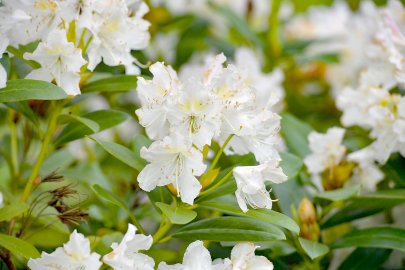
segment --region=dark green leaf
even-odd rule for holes
[[[58,100],[63,99],[67,97],[67,95],[63,89],[51,83],[43,81],[35,80],[31,80],[26,79],[22,80],[11,80],[7,82],[7,87],[0,89],[0,102],[15,102],[29,100]]]
[[[174,206],[159,202],[157,202],[156,205],[170,220],[172,224],[186,224],[190,222],[196,218],[197,214],[195,211],[184,208],[178,206]]]
[[[199,240],[207,240],[216,242],[223,241],[252,241],[250,242],[281,240],[285,239],[284,233],[277,227],[260,220],[244,217],[221,217],[217,218],[206,219],[192,223],[183,227],[172,236],[190,241]]]
[[[301,246],[308,256],[313,260],[328,253],[329,251],[329,247],[323,244],[316,242],[312,241],[299,237],[298,239]]]
[[[389,227],[378,227],[376,228],[371,228],[360,230],[355,230],[345,235],[333,243],[332,248],[357,247],[371,247],[392,249],[401,251],[405,253],[405,231],[404,229]]]
[[[137,78],[136,76],[128,75],[118,75],[120,76],[109,77],[111,78],[106,78],[91,82],[91,83],[85,85],[82,90],[82,93],[95,92],[121,92],[133,90],[136,88],[137,84]]]
[[[275,211],[266,209],[249,209],[246,213],[242,212],[236,202],[231,200],[230,198],[223,197],[210,201],[206,201],[199,203],[199,206],[211,209],[220,211],[227,214],[232,215],[242,216],[249,217],[266,222],[266,223],[276,225],[294,232],[297,233],[299,232],[299,228],[295,221],[285,215]]]
[[[98,132],[100,128],[98,124],[95,121],[88,119],[87,118],[73,115],[60,115],[59,120],[60,120],[65,123],[68,122],[77,122],[82,124],[90,129],[93,133],[97,133]]]
[[[372,270],[377,270],[381,269],[382,264],[386,261],[392,252],[393,251],[389,249],[375,248],[357,248],[345,259],[339,267],[338,270],[348,270],[346,269],[355,270],[365,270],[363,269]]]
[[[281,164],[280,164],[284,172],[288,177],[288,179],[291,179],[297,176],[297,175],[300,171],[303,165],[303,164],[302,160],[298,157],[290,153],[285,152],[281,152],[283,153],[280,153],[282,159]]]
[[[83,115],[82,117],[90,120],[96,122],[99,126],[99,132],[117,125],[123,122],[128,119],[129,115],[124,112],[120,111],[112,110],[101,110],[99,111],[91,112]],[[88,127],[82,123],[78,122],[72,122],[67,125],[62,131],[60,135],[56,138],[54,143],[58,146],[68,142],[76,140],[95,133]]]
[[[361,189],[361,185],[357,185],[351,187],[343,188],[331,191],[322,192],[315,194],[315,198],[317,198],[332,201],[336,201],[345,200],[358,195],[359,194]]]
[[[289,114],[283,114],[281,122],[281,129],[285,139],[288,147],[291,152],[299,156],[299,157],[303,158],[310,153],[308,142],[308,138],[307,140],[308,134],[313,130],[310,126],[304,122]]]
[[[8,250],[12,253],[24,257],[25,259],[34,258],[40,257],[40,254],[34,246],[21,239],[17,238],[13,236],[2,234],[0,234],[0,246]]]
[[[144,165],[145,164],[138,159],[137,160],[135,153],[133,152],[129,149],[122,145],[116,143],[110,142],[100,141],[94,138],[90,138],[93,140],[98,143],[101,147],[116,158],[123,162],[129,166],[135,169],[139,172],[143,169]]]
[[[11,108],[25,116],[27,119],[37,127],[39,127],[39,120],[37,114],[35,114],[33,110],[30,108],[26,102],[12,102],[10,103],[6,103],[4,104],[10,108]]]

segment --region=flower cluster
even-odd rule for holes
[[[251,243],[238,243],[232,250],[230,258],[212,260],[210,253],[204,246],[202,241],[195,241],[188,246],[184,255],[183,262],[173,265],[169,265],[165,262],[160,262],[157,269],[160,270],[190,270],[194,269],[227,270],[260,269],[273,270],[273,264],[265,257],[255,255],[256,246]],[[61,247],[57,248],[53,253],[42,252],[41,257],[36,259],[30,259],[27,266],[34,270],[78,269],[99,270],[103,263],[100,261],[101,255],[91,251],[89,240],[75,230],[71,235],[69,241]],[[151,270],[155,269],[155,261],[150,257],[140,252],[149,250],[153,241],[152,237],[140,234],[136,234],[136,227],[129,223],[127,232],[120,243],[112,243],[111,247],[113,251],[103,256],[102,261],[115,270]]]
[[[191,204],[198,195],[202,187],[196,177],[201,176],[206,170],[202,152],[205,146],[211,145],[211,141],[215,140],[225,149],[225,153],[242,155],[253,153],[260,166],[235,168],[234,174],[238,187],[236,194],[241,208],[247,212],[246,202],[254,207],[271,208],[271,200],[265,186],[264,181],[279,183],[287,179],[279,165],[280,157],[277,150],[279,140],[280,116],[271,110],[281,96],[278,90],[265,92],[255,86],[259,81],[251,82],[247,76],[248,72],[241,71],[234,65],[222,66],[226,59],[222,53],[213,58],[208,60],[204,67],[196,66],[188,69],[179,76],[171,67],[158,62],[150,66],[153,80],[138,79],[137,91],[141,102],[141,108],[136,111],[140,122],[151,139],[155,140],[150,147],[141,149],[141,156],[150,163],[141,172],[138,177],[140,187],[146,191],[150,191],[156,187],[172,184],[184,202]]]
[[[20,45],[34,44],[40,42],[32,52],[27,52],[22,56],[24,61],[35,61],[29,63],[35,68],[25,77],[28,78],[49,81],[54,81],[70,95],[76,95],[80,93],[79,84],[82,73],[87,70],[93,71],[101,61],[110,66],[124,65],[127,73],[132,74],[140,72],[135,65],[136,60],[131,54],[131,50],[137,50],[145,48],[149,41],[149,23],[141,17],[149,11],[147,5],[143,3],[128,7],[126,0],[110,0],[106,1],[84,0],[37,0],[33,1],[11,0],[4,0],[0,9],[0,52],[1,56],[10,46],[13,55]],[[0,64],[0,87],[4,87],[8,75]]]

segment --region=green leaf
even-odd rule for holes
[[[294,116],[289,114],[283,114],[281,121],[281,130],[290,151],[295,154],[302,158],[303,158],[310,153],[308,142],[307,138],[312,129],[307,123],[303,122]]]
[[[88,119],[87,118],[73,115],[60,115],[58,119],[64,123],[69,122],[73,122],[75,121],[82,124],[87,127],[94,133],[98,132],[100,128],[98,124],[95,121]]]
[[[0,102],[15,102],[29,100],[58,100],[63,99],[67,97],[67,95],[63,89],[51,83],[43,81],[35,80],[31,80],[26,79],[22,80],[11,80],[7,82],[7,87],[0,89]]]
[[[0,222],[2,221],[6,221],[10,220],[15,217],[19,216],[23,214],[29,209],[29,205],[25,203],[15,202],[8,205],[4,206],[1,208],[0,209]]]
[[[301,246],[308,256],[313,260],[326,254],[329,252],[329,247],[323,244],[316,242],[312,241],[299,237],[298,239]]]
[[[90,120],[96,122],[99,126],[99,132],[117,125],[123,122],[129,118],[129,115],[124,112],[115,110],[100,110],[84,114],[82,117]],[[57,146],[82,138],[88,135],[94,134],[93,130],[88,127],[84,124],[79,122],[72,122],[67,125],[62,131],[60,135],[55,140],[54,144]]]
[[[372,270],[377,270],[381,269],[381,267],[389,257],[393,250],[388,249],[376,248],[357,248],[345,259],[339,267],[338,270],[348,270],[346,269],[355,270],[365,270],[363,269]]]
[[[92,186],[93,191],[102,199],[103,199],[121,208],[126,211],[131,220],[138,228],[139,230],[140,226],[135,216],[122,200],[109,191],[101,187],[101,186],[97,184]]]
[[[405,190],[401,189],[395,190],[387,190],[379,191],[372,193],[363,194],[360,196],[352,198],[352,201],[346,206],[333,215],[328,218],[321,226],[323,228],[327,228],[343,223],[375,214],[400,204],[405,203]]]
[[[402,187],[405,187],[405,158],[399,155],[393,155],[388,161],[382,168],[382,169],[385,173],[387,177],[388,178],[393,180],[397,183],[396,184]]]
[[[144,165],[145,164],[138,159],[137,159],[134,152],[122,145],[116,143],[110,142],[100,141],[94,138],[90,138],[99,144],[104,150],[105,150],[119,160],[131,167],[135,169],[139,172],[143,169]]]
[[[26,259],[32,258],[36,258],[40,257],[40,254],[36,248],[32,245],[23,240],[10,235],[0,234],[0,246],[10,251],[11,253],[22,256]]]
[[[244,19],[233,12],[232,10],[225,6],[216,6],[216,8],[222,16],[228,20],[231,26],[233,26],[237,31],[240,34],[248,41],[252,43],[256,46],[258,47],[262,47],[262,44],[260,39],[250,27],[248,23]]]
[[[288,177],[288,179],[291,179],[297,176],[297,175],[300,171],[303,165],[303,163],[301,159],[297,156],[290,153],[285,152],[281,152],[280,155],[282,160],[280,164],[284,172]]]
[[[177,206],[172,206],[164,203],[158,202],[157,201],[156,205],[170,220],[172,224],[186,224],[190,222],[196,218],[197,214],[195,211],[184,208]]]
[[[270,224],[276,225],[289,230],[293,232],[298,233],[299,229],[298,225],[289,217],[285,215],[275,211],[266,209],[250,209],[245,213],[241,211],[237,203],[229,198],[222,197],[211,201],[206,201],[199,203],[199,206],[210,209],[220,211],[226,214],[233,215],[249,217],[257,219]]]
[[[127,75],[120,75],[112,77],[98,80],[97,80],[85,85],[82,90],[82,93],[95,92],[120,92],[129,91],[135,89],[137,85],[137,76]]]
[[[405,229],[396,228],[390,227],[378,227],[376,228],[371,228],[360,230],[355,230],[345,235],[333,243],[332,248],[357,247],[371,247],[392,249],[401,251],[405,253]]]
[[[340,201],[348,199],[358,195],[359,194],[361,189],[361,185],[357,185],[351,187],[343,188],[331,191],[322,192],[315,194],[315,198],[327,200],[332,201]]]
[[[174,237],[190,241],[199,240],[207,240],[216,242],[225,241],[248,241],[255,242],[260,241],[267,242],[265,241],[282,240],[286,238],[282,230],[277,227],[260,220],[244,217],[220,217],[218,218],[214,218],[206,219],[192,223],[183,227],[173,235]]]
[[[23,115],[37,127],[39,127],[40,124],[39,121],[37,114],[30,108],[26,102],[11,102],[9,103],[5,103],[6,106],[15,110]]]

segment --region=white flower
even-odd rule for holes
[[[324,134],[312,131],[308,136],[309,143],[309,147],[312,153],[305,157],[304,162],[308,169],[311,174],[318,174],[322,172],[327,169],[339,164],[345,154],[346,150],[345,146],[342,145],[342,141],[344,136],[345,129],[334,127],[328,129],[328,131]]]
[[[232,249],[231,256],[231,266],[228,270],[273,270],[273,265],[266,257],[262,256],[256,256],[255,253],[256,246],[252,243],[239,243]]]
[[[367,190],[376,190],[376,184],[384,178],[384,175],[375,163],[375,154],[372,147],[367,147],[360,150],[354,152],[348,155],[347,160],[355,162],[358,164],[354,169],[354,174],[353,178],[363,184]]]
[[[90,241],[81,234],[75,230],[70,236],[70,241],[62,247],[57,248],[54,252],[50,254],[43,252],[42,251],[41,258],[35,259],[30,259],[28,262],[28,267],[32,270],[73,270],[77,269],[96,270],[100,268],[102,264],[99,260],[100,259],[100,255],[96,253],[91,253],[90,246]]]
[[[150,138],[155,140],[157,139],[161,139],[169,134],[170,125],[167,119],[170,106],[174,103],[174,99],[178,94],[180,90],[181,84],[177,77],[176,72],[169,66],[165,66],[162,62],[158,62],[150,66],[150,70],[153,75],[153,80],[146,80],[142,77],[138,77],[137,92],[141,102],[141,108],[136,111],[137,116],[138,115],[140,124],[145,127],[147,133]]]
[[[3,194],[4,193],[0,192],[0,207],[1,209],[4,205],[4,199]]]
[[[279,143],[279,139],[278,135],[280,128],[280,116],[267,110],[260,111],[245,112],[244,115],[243,122],[240,123],[241,129],[235,132],[235,136],[230,141],[226,149],[226,154],[237,154],[241,155],[251,153],[255,154],[256,160],[260,163],[264,163],[270,160],[279,160],[280,158],[277,150],[277,146]],[[219,140],[222,144],[225,137],[223,135]]]
[[[138,69],[133,63],[137,61],[131,54],[131,50],[138,50],[143,49],[148,45],[150,37],[148,30],[150,23],[142,18],[149,10],[148,6],[144,3],[140,4],[138,9],[133,16],[129,11],[126,2],[122,0],[112,0],[108,1],[95,1],[84,11],[87,17],[80,22],[80,26],[89,29],[92,34],[91,41],[88,48],[89,64],[88,69],[93,70],[102,59],[104,63],[110,66],[125,65],[127,74],[135,74],[140,73]]]
[[[133,224],[128,224],[128,228],[127,232],[119,245],[117,242],[112,244],[113,251],[103,257],[103,261],[110,266],[115,270],[125,270],[129,269],[134,270],[153,270],[155,265],[154,260],[150,257],[137,251],[142,250],[147,250],[151,247],[153,240],[151,236],[148,236],[136,234],[136,228]]]
[[[65,30],[55,30],[49,34],[46,41],[40,43],[34,52],[24,54],[24,58],[28,60],[33,60],[41,64],[41,68],[34,70],[26,76],[28,78],[49,81],[55,80],[58,85],[65,90],[67,94],[72,95],[80,94],[79,84],[80,78],[79,72],[81,67],[86,63],[81,54],[81,49],[76,48],[74,44],[67,41],[66,32]]]
[[[157,186],[161,186],[173,184],[177,191],[182,201],[191,204],[198,195],[201,188],[201,185],[195,176],[200,176],[206,169],[201,152],[192,146],[190,139],[176,133],[166,137],[160,141],[155,141],[148,149],[144,147],[141,150],[141,157],[150,162],[138,175],[138,181],[141,188],[146,191],[151,191]]]
[[[256,166],[234,167],[233,174],[237,184],[236,197],[239,205],[243,212],[248,212],[247,204],[254,208],[263,208],[272,209],[272,201],[269,193],[266,188],[265,182],[277,183],[281,183],[287,180],[287,176],[283,172],[277,161],[267,161],[269,162]]]
[[[172,132],[176,131],[182,134],[189,136],[194,144],[201,150],[205,145],[210,145],[214,135],[218,135],[221,124],[221,116],[222,106],[209,92],[208,88],[194,78],[190,78],[183,86],[175,105],[168,116],[171,126]]]
[[[242,47],[235,52],[235,66],[246,75],[246,79],[249,85],[252,87],[256,97],[255,99],[257,108],[275,110],[274,106],[284,97],[284,90],[282,86],[282,82],[284,78],[284,74],[280,69],[276,69],[271,73],[267,74],[263,73],[260,60],[253,50]]]
[[[2,88],[6,87],[7,77],[7,73],[3,66],[0,63],[0,88]]]
[[[184,255],[182,264],[168,265],[164,262],[161,262],[158,267],[158,270],[225,270],[223,263],[218,263],[213,264],[210,253],[204,246],[202,241],[195,241],[188,246]]]

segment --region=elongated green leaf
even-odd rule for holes
[[[100,128],[98,124],[95,121],[88,119],[87,118],[73,115],[62,115],[58,118],[62,121],[65,122],[70,122],[75,121],[80,123],[84,125],[90,129],[94,133],[98,132]]]
[[[124,112],[120,111],[112,110],[99,110],[101,111],[96,111],[85,114],[81,117],[88,119],[97,123],[99,127],[99,132],[117,125],[123,122],[128,119],[129,115]],[[67,125],[62,131],[60,135],[55,140],[55,145],[58,146],[68,142],[76,140],[84,137],[88,135],[94,134],[93,130],[88,127],[84,124],[79,122],[72,122]]]
[[[173,206],[163,203],[157,202],[156,205],[170,220],[172,224],[186,224],[190,222],[196,218],[197,214],[195,211],[184,208],[177,206]]]
[[[333,243],[332,248],[357,247],[371,247],[392,249],[401,251],[405,253],[405,229],[396,228],[390,227],[379,227],[377,228],[371,228],[360,230],[355,230],[345,235]]]
[[[277,240],[281,240],[285,239],[284,233],[277,227],[260,220],[244,217],[221,217],[219,218],[214,218],[198,221],[185,226],[178,231],[173,235],[174,237],[191,241],[196,240],[206,240],[218,242],[221,241],[264,241],[262,242]]]
[[[63,89],[51,83],[43,81],[33,80],[23,79],[25,80],[12,80],[7,82],[7,87],[0,89],[0,102],[15,102],[29,100],[56,100],[63,99],[67,97],[67,95]]]
[[[382,168],[385,173],[387,177],[395,181],[397,185],[402,186],[400,187],[405,187],[405,158],[399,155],[394,155]]]
[[[323,244],[316,242],[312,241],[299,237],[298,239],[301,246],[309,257],[313,260],[328,253],[329,251],[329,247]]]
[[[136,220],[137,220],[133,213],[132,212],[126,205],[122,200],[109,191],[101,187],[101,186],[97,184],[92,186],[93,191],[102,199],[107,201],[121,208],[126,211],[130,218],[131,218],[132,222],[137,223]],[[139,224],[135,224],[133,225],[137,225]]]
[[[305,123],[293,116],[289,114],[283,114],[281,121],[281,130],[283,135],[286,140],[287,145],[290,151],[295,154],[303,158],[310,152],[308,145],[308,138],[307,140],[308,134],[313,130],[309,125]]]
[[[29,205],[25,203],[16,202],[12,203],[12,204],[4,206],[1,208],[0,209],[0,221],[3,221],[10,220],[15,217],[19,216],[23,214],[29,209]]]
[[[21,239],[9,235],[1,234],[0,235],[0,246],[8,250],[12,253],[24,257],[25,259],[34,258],[40,257],[40,254],[34,246]]]
[[[101,147],[116,158],[133,168],[137,170],[139,172],[143,169],[144,165],[145,164],[138,159],[137,160],[135,153],[133,152],[129,149],[122,145],[116,143],[110,142],[100,141],[94,138],[90,138],[93,140],[98,143]]]
[[[360,196],[352,198],[352,202],[330,217],[321,225],[322,228],[326,228],[330,227],[357,219],[372,215],[393,207],[400,204],[405,203],[405,190],[400,189],[398,190],[387,190],[364,194]]]
[[[230,25],[232,25],[237,31],[239,33],[248,41],[254,44],[258,47],[262,47],[262,45],[261,41],[255,33],[246,22],[244,19],[236,14],[230,9],[224,6],[217,6],[216,8],[219,12],[222,15],[229,21]]]
[[[9,102],[11,103],[6,103],[4,104],[10,108],[11,108],[25,116],[27,119],[37,127],[39,127],[39,121],[38,117],[28,105],[26,102]]]
[[[355,270],[365,270],[363,269],[372,270],[376,270],[381,269],[381,267],[385,262],[393,251],[389,249],[375,248],[357,248],[345,259],[339,267],[338,270],[348,270],[346,269]]]
[[[118,75],[120,76],[116,76],[109,78],[101,79],[90,83],[85,85],[82,90],[82,93],[93,92],[120,92],[129,91],[135,89],[137,85],[137,78],[136,76],[128,75]]]
[[[302,161],[299,157],[287,152],[281,152],[280,155],[282,159],[281,164],[280,164],[284,172],[288,177],[288,179],[291,179],[297,176],[297,175],[300,171],[303,165]]]
[[[214,200],[201,202],[199,205],[201,207],[220,211],[227,214],[232,215],[242,216],[254,218],[265,222],[269,224],[276,225],[289,230],[293,232],[298,233],[299,231],[299,227],[294,220],[287,216],[278,212],[272,210],[264,209],[249,209],[246,213],[242,212],[236,202],[231,200],[230,198],[222,197]]]
[[[356,185],[351,187],[339,189],[331,191],[322,192],[315,194],[315,198],[317,198],[332,201],[336,201],[345,200],[350,198],[359,194],[361,187],[360,185]]]

